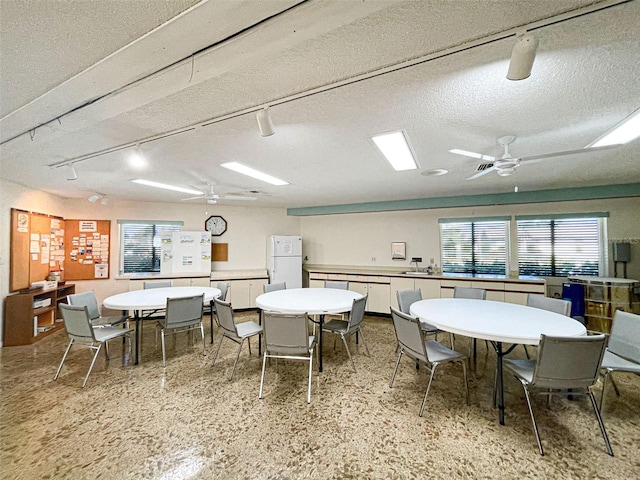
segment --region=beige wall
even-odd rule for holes
[[[67,200],[0,180],[0,255],[2,259],[0,267],[0,294],[3,300],[9,291],[10,208],[17,208],[60,216],[70,219],[111,219],[111,241],[110,280],[75,282],[79,291],[94,289],[100,301],[107,296],[128,290],[127,282],[115,280],[119,268],[117,219],[137,220],[183,220],[186,230],[202,230],[207,217],[212,214],[222,215],[228,222],[228,231],[215,241],[229,243],[229,262],[214,262],[213,270],[253,269],[266,267],[266,237],[272,234],[300,234],[303,238],[303,255],[308,256],[308,263],[325,265],[408,268],[410,256],[421,256],[426,263],[431,257],[440,262],[438,218],[529,214],[564,213],[606,211],[610,213],[608,221],[608,240],[631,240],[632,261],[628,266],[628,277],[640,279],[640,223],[637,218],[640,211],[640,198],[619,199],[489,207],[459,208],[301,217],[288,217],[284,209],[209,205],[194,203],[185,204],[124,202],[113,200],[111,205],[92,204],[85,200]],[[407,242],[407,261],[391,261],[391,242]],[[0,305],[0,318],[4,319],[4,304]],[[613,276],[613,267],[610,261],[609,274]],[[512,252],[512,261],[517,259]]]
[[[440,264],[439,227],[438,220],[442,218],[504,216],[518,215],[593,212],[609,211],[608,226],[608,240],[630,240],[632,260],[628,267],[628,278],[640,279],[640,223],[637,219],[640,212],[640,197],[634,198],[484,207],[472,207],[407,211],[301,217],[300,233],[304,241],[304,254],[308,256],[308,263],[323,265],[346,265],[372,267],[395,267],[409,269],[410,257],[423,257],[423,266],[427,266],[431,256],[436,263]],[[407,261],[391,260],[391,242],[406,242]],[[515,242],[511,254],[511,262],[517,266]],[[613,263],[609,261],[609,275],[613,277]]]

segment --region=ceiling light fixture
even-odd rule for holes
[[[77,180],[78,178],[77,174],[73,165],[74,164],[69,164],[68,167],[68,171],[67,175],[66,180],[71,181]]]
[[[439,168],[435,168],[437,169],[426,170],[421,172],[420,174],[424,176],[440,176],[444,175],[448,173],[448,169]]]
[[[105,206],[109,205],[109,200],[106,195],[104,195],[101,200],[101,205]]]
[[[417,169],[418,166],[411,149],[407,140],[406,135],[403,131],[397,131],[371,137],[377,147],[396,171],[401,171]]]
[[[229,162],[221,164],[222,168],[223,167],[236,172],[262,181],[277,186],[287,185],[290,183],[285,181],[256,170],[250,167],[244,165],[237,162]]]
[[[640,137],[640,109],[638,109],[625,119],[586,147],[584,148],[590,148],[626,144]]]
[[[257,112],[256,117],[261,136],[265,137],[273,135],[275,131],[270,114],[270,111],[268,107],[265,107]]]
[[[155,182],[142,179],[135,179],[131,182],[147,186],[175,191],[185,193],[196,195],[203,195],[203,192],[198,190],[181,187],[176,186],[162,183]]]
[[[139,144],[137,144],[133,152],[132,151],[127,160],[129,166],[136,170],[140,170],[147,166],[147,161],[142,152]]]
[[[100,199],[102,197],[94,192],[89,198],[88,196],[88,201],[92,203],[94,203]]]
[[[525,79],[530,76],[535,58],[538,45],[538,39],[531,34],[526,33],[518,36],[516,42],[513,47],[508,71],[507,75],[507,79],[516,81]]]

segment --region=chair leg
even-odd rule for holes
[[[90,365],[86,375],[83,382],[82,387],[84,388],[87,382],[89,376],[91,372],[96,360],[100,350],[102,346],[102,342],[97,348]]]
[[[543,456],[544,454],[543,448],[541,442],[537,425],[535,419],[533,411],[529,392],[525,383],[522,383],[525,394],[526,399],[532,422],[533,428],[536,438],[540,454]]]
[[[342,333],[340,334],[345,347],[349,358],[351,362],[353,368],[355,373],[357,373],[357,371],[354,363],[345,337]]]
[[[309,373],[308,386],[307,403],[310,404],[311,402],[311,398],[312,378],[312,366],[313,360],[312,362],[313,356],[313,349],[311,349],[309,359]]]
[[[434,363],[431,367],[431,372],[428,384],[423,400],[419,413],[419,416],[422,417],[423,413],[426,403],[427,398],[433,378],[436,370],[437,364],[438,363]]]
[[[605,395],[606,385],[609,374],[611,373],[610,370],[606,370],[603,376],[603,381],[601,394],[600,403],[600,411],[602,411],[604,407]]]
[[[462,359],[461,362],[463,370],[463,378],[466,394],[466,403],[468,407],[470,404],[470,400],[469,393],[467,376],[466,369],[466,363],[464,359]]]
[[[394,370],[392,376],[389,386],[391,389],[397,372],[399,367],[400,360],[403,353],[402,349],[401,348],[397,358]]]
[[[267,352],[265,351],[263,356],[263,360],[261,377],[259,393],[259,399],[263,399],[263,387],[265,372],[267,356]]]
[[[57,379],[60,373],[62,367],[70,349],[74,341],[70,339],[70,341],[67,348],[66,349],[58,368],[56,373],[54,377],[54,380],[58,380]]]
[[[587,393],[591,401],[601,432],[607,448],[607,452],[610,456],[614,456],[614,455],[607,433],[599,410],[597,404],[595,397],[589,389]]]
[[[104,344],[105,357],[106,361],[109,361],[110,359],[110,357],[108,343],[109,342],[105,341]]]
[[[234,363],[232,373],[230,378],[229,379],[230,382],[232,380],[235,373],[236,368],[240,353],[243,345],[244,339],[242,339],[239,346]]]
[[[202,323],[200,323],[200,328],[202,340],[203,348],[203,356],[206,356],[206,352],[205,335],[204,328]]]
[[[368,347],[366,343],[364,335],[362,330],[360,328],[359,332],[362,339],[363,345],[364,343],[366,353],[368,357],[370,357],[370,353],[368,349]]]
[[[163,360],[163,367],[166,367],[166,359],[165,340],[165,331],[163,328],[161,331],[161,341]]]
[[[224,340],[224,336],[222,333],[220,336],[220,340],[218,343],[218,345],[215,351],[212,363],[212,368],[214,366],[220,349],[223,338]]]

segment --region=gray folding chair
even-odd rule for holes
[[[163,280],[143,281],[143,289],[165,288],[173,286],[173,280],[169,279]],[[164,317],[165,313],[164,309],[156,309],[154,310],[147,310],[141,312],[141,319],[146,320],[158,320]],[[156,347],[157,345],[157,337],[156,339]]]
[[[282,290],[286,289],[286,282],[277,282],[279,283],[275,283],[267,284],[263,285],[263,293],[266,293],[279,290]]]
[[[636,373],[640,375],[640,315],[617,310],[614,315],[612,327],[607,348],[604,355],[601,366],[602,371],[604,369],[602,390],[600,404],[600,410],[602,411],[604,404],[606,384],[609,377],[616,393],[619,397],[620,393],[611,373],[615,371]]]
[[[567,300],[554,298],[536,294],[528,294],[526,305],[532,307],[541,309],[567,316],[570,316],[571,308],[571,301]]]
[[[169,279],[165,280],[143,281],[143,289],[162,288],[168,287],[172,287],[173,285],[173,280]]]
[[[232,306],[229,302],[224,302],[214,298],[215,309],[218,319],[218,323],[221,329],[221,336],[213,358],[212,367],[214,366],[224,337],[239,344],[231,375],[229,380],[233,379],[238,359],[245,339],[247,339],[249,347],[249,354],[251,354],[250,337],[262,334],[263,327],[252,321],[236,323],[234,318]]]
[[[590,388],[597,382],[601,363],[605,350],[607,340],[605,335],[598,335],[574,337],[553,337],[542,335],[538,348],[537,360],[526,360],[504,359],[504,366],[512,371],[523,387],[530,415],[540,454],[544,455],[543,449],[533,411],[530,396],[532,390],[541,395],[563,395],[568,396],[587,395],[590,399],[609,455],[613,456],[613,452],[594,396]]]
[[[453,298],[459,298],[481,300],[486,300],[486,296],[487,292],[483,289],[455,286]],[[472,340],[470,337],[469,350],[469,356],[471,356],[471,350],[473,345],[473,356],[475,360],[477,349],[477,339],[473,338]],[[454,342],[454,338],[452,334],[451,341],[452,349],[455,349]],[[488,349],[488,343],[485,339],[485,344]]]
[[[349,281],[324,281],[324,288],[328,288],[345,290],[349,290]],[[343,320],[345,319],[345,313],[339,314],[329,314],[325,315],[325,323],[329,317],[338,317]],[[315,325],[316,323],[314,319],[314,335],[315,333]]]
[[[108,326],[104,326],[100,328],[95,328],[92,326],[91,319],[87,305],[71,305],[60,303],[59,308],[62,316],[66,331],[70,341],[65,352],[54,377],[54,381],[58,378],[63,365],[72,346],[73,345],[89,348],[95,352],[88,370],[81,387],[85,387],[89,376],[102,346],[105,345],[105,355],[108,361],[110,359],[106,345],[109,340],[122,337],[129,339],[129,350],[131,347],[130,335],[131,329]]]
[[[129,318],[129,315],[109,316],[102,316],[100,312],[95,294],[92,290],[79,293],[73,294],[67,296],[67,301],[69,305],[80,306],[86,306],[89,314],[92,326],[97,327],[104,327],[125,324]]]
[[[391,307],[392,319],[396,335],[400,348],[389,387],[392,388],[402,355],[406,355],[416,362],[423,363],[430,372],[430,376],[426,391],[418,414],[422,417],[428,395],[436,369],[441,364],[453,362],[462,364],[467,406],[469,403],[469,396],[466,369],[466,356],[448,348],[434,340],[427,340],[418,318],[414,318]]]
[[[206,307],[204,313],[210,315],[210,331],[211,345],[214,341],[214,317],[217,324],[217,318],[215,315],[215,305],[213,305]],[[216,288],[222,291],[218,299],[223,301],[227,301],[228,294],[230,287],[230,282],[217,282]]]
[[[158,323],[161,335],[163,360],[163,367],[166,367],[166,359],[165,336],[168,333],[173,333],[190,332],[198,328],[201,333],[203,348],[203,355],[206,355],[204,330],[202,321],[203,317],[203,310],[204,294],[184,297],[167,298],[166,307],[166,314]]]
[[[335,319],[323,324],[323,330],[340,336],[346,349],[349,358],[353,367],[354,371],[357,371],[345,337],[359,333],[365,347],[367,356],[370,356],[370,354],[361,328],[364,316],[367,297],[366,295],[361,298],[353,301],[352,307],[347,320]],[[335,339],[334,341],[334,350],[335,348]]]
[[[396,294],[398,306],[398,310],[406,315],[410,315],[410,306],[417,301],[423,300],[420,288],[414,290],[409,290],[397,291]],[[435,334],[437,340],[437,333],[441,331],[437,327],[421,321],[421,327],[426,334]]]
[[[277,367],[277,359],[284,359],[308,361],[309,365],[307,403],[311,403],[312,367],[312,361],[315,344],[315,337],[308,332],[307,314],[285,314],[266,311],[263,315],[263,333],[265,346],[259,394],[259,398],[263,399],[263,388],[267,358],[275,358]]]

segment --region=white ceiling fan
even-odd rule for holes
[[[448,150],[452,153],[478,159],[483,162],[476,169],[476,173],[466,179],[473,180],[495,170],[498,175],[503,176],[509,176],[514,174],[522,162],[527,162],[537,160],[541,160],[569,155],[587,153],[616,147],[617,145],[610,145],[598,147],[589,147],[573,150],[554,152],[523,157],[512,157],[509,152],[509,147],[515,140],[517,136],[511,135],[500,137],[497,141],[498,145],[504,149],[504,154],[499,158],[474,152],[458,149]]]
[[[205,199],[207,204],[216,204],[220,200],[230,200],[249,201],[253,201],[258,199],[254,196],[247,196],[240,194],[235,194],[233,193],[222,195],[215,193],[214,188],[214,184],[210,182],[207,182],[207,186],[209,187],[209,191],[202,194],[202,195],[181,199],[184,201],[197,200],[201,199]]]

